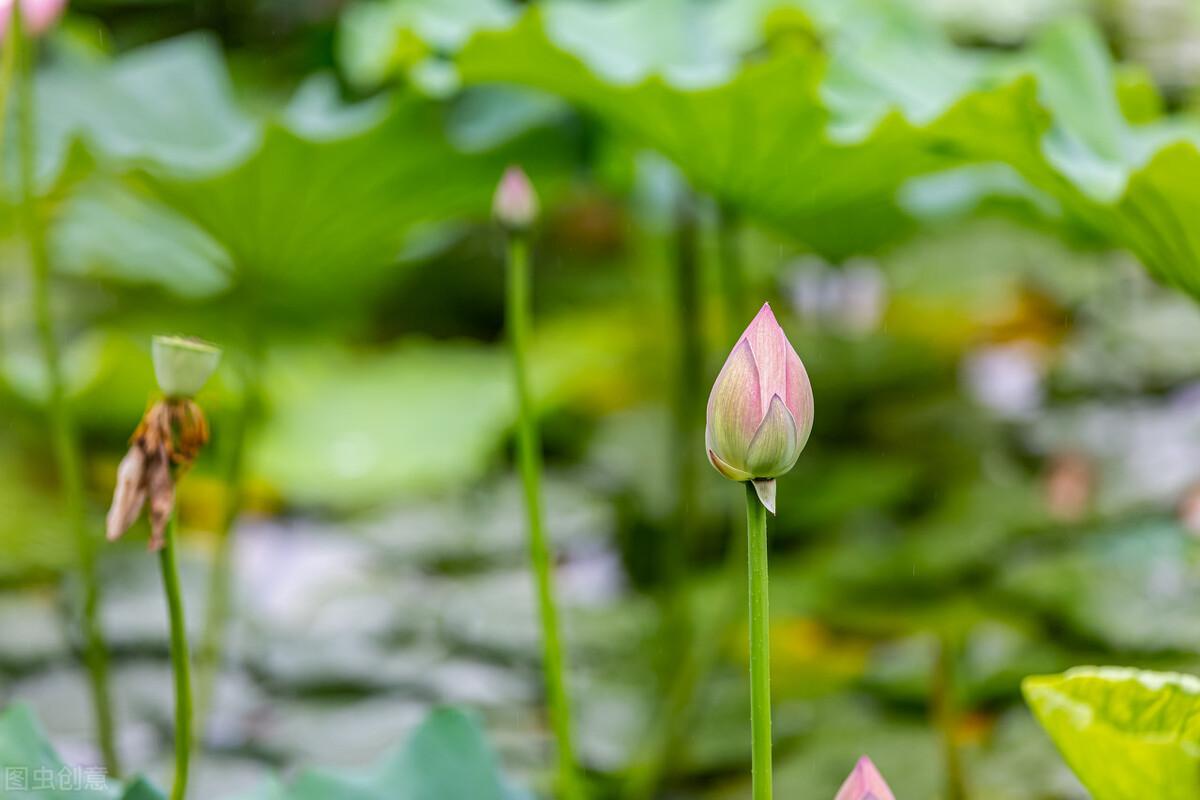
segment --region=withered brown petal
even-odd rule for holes
[[[147,463],[147,488],[151,534],[149,545],[150,551],[159,551],[165,544],[165,532],[167,524],[173,512],[174,502],[174,484],[171,474],[170,462],[164,449],[160,448],[157,452],[151,454]]]
[[[135,444],[122,459],[118,468],[112,504],[106,518],[106,536],[109,541],[115,541],[134,523],[140,514],[146,498],[145,481],[145,455],[141,448]]]

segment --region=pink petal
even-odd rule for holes
[[[795,464],[800,452],[797,442],[798,430],[795,422],[779,395],[773,395],[767,413],[755,434],[746,456],[746,470],[757,478],[775,478],[788,472]]]
[[[868,757],[862,756],[836,796],[834,800],[895,800],[894,796],[881,775],[875,766]]]
[[[814,416],[814,398],[811,383],[806,370],[799,356],[788,341],[786,364],[787,369],[785,403],[797,424],[799,446],[802,450],[811,432]]]
[[[741,340],[731,353],[714,383],[708,402],[706,437],[707,446],[728,465],[741,470],[751,441],[763,417],[760,398],[758,369],[748,343]]]
[[[761,414],[765,415],[772,395],[778,394],[786,400],[788,383],[788,355],[791,347],[782,329],[779,325],[768,303],[765,303],[742,335],[741,340],[748,343],[759,370]]]

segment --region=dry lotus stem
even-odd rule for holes
[[[176,477],[189,468],[209,438],[208,424],[200,407],[190,398],[165,398],[157,401],[147,410],[131,439],[130,449],[119,465],[112,506],[107,517],[106,535],[109,541],[117,540],[136,521],[147,502],[151,533],[149,549],[155,552],[163,547],[165,530],[174,508],[174,486]]]

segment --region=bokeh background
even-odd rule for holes
[[[782,481],[770,535],[777,788],[780,797],[831,797],[859,754],[870,753],[902,799],[945,797],[953,769],[976,800],[1078,800],[1086,796],[1020,700],[1020,678],[1089,662],[1200,669],[1200,310],[1177,286],[1192,282],[1196,199],[1162,177],[1130,204],[1125,181],[1151,160],[1166,128],[1190,137],[1200,64],[1200,7],[1189,0],[914,0],[910,3],[639,0],[546,3],[537,11],[495,0],[186,0],[78,0],[42,43],[37,76],[39,205],[48,223],[54,310],[70,407],[78,426],[95,538],[127,438],[153,393],[148,337],[160,332],[202,335],[227,349],[219,375],[199,398],[211,416],[214,444],[181,485],[182,566],[205,715],[194,797],[228,798],[305,764],[361,766],[392,750],[432,707],[449,702],[476,710],[507,773],[522,784],[546,788],[551,749],[541,691],[539,639],[511,441],[516,411],[502,329],[503,244],[489,217],[490,196],[505,165],[523,164],[539,190],[544,214],[535,236],[535,380],[546,448],[548,528],[554,539],[581,758],[600,797],[742,798],[750,794],[741,492],[706,465],[702,429],[707,390],[738,331],[769,300],[811,374],[817,410],[813,437],[795,470]],[[77,662],[79,582],[46,426],[47,377],[33,322],[29,263],[8,191],[0,242],[0,701],[28,703],[68,760],[97,760],[86,677]],[[171,700],[164,607],[143,524],[99,555],[121,751],[128,765],[163,779],[170,771]],[[16,169],[10,118],[5,183]],[[1192,161],[1164,173],[1186,185]]]

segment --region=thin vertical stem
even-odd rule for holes
[[[769,627],[768,576],[768,561],[766,531],[766,510],[761,503],[752,484],[747,481],[746,486],[749,595],[752,755],[753,800],[772,800],[772,756]]]
[[[163,585],[167,600],[170,632],[170,652],[174,681],[175,705],[175,767],[171,800],[185,800],[192,741],[192,725],[193,717],[190,672],[190,660],[182,597],[176,560],[177,524],[174,515],[168,523],[164,546],[159,553]]]
[[[506,295],[506,325],[513,361],[518,406],[517,449],[526,505],[529,537],[529,553],[538,602],[543,638],[544,672],[551,723],[557,742],[557,779],[560,796],[566,800],[578,800],[585,796],[577,771],[572,740],[570,711],[549,547],[543,530],[540,486],[541,466],[541,448],[529,385],[527,356],[529,343],[531,282],[527,239],[521,234],[514,233],[509,235]]]
[[[16,53],[17,47],[13,45],[16,38],[16,28],[11,19],[0,44],[0,154],[6,153],[4,143],[8,133],[9,125],[8,105],[16,64]],[[8,186],[7,177],[4,173],[7,160],[0,156],[0,191]],[[5,333],[2,302],[0,305],[0,353],[2,353]],[[19,13],[14,7],[12,12],[13,16]]]
[[[652,728],[643,751],[649,755],[628,776],[621,795],[628,800],[646,800],[655,794],[666,768],[680,747],[699,687],[704,683],[718,656],[721,633],[733,625],[741,609],[741,589],[745,548],[740,537],[732,537],[724,568],[727,591],[718,614],[709,620],[697,622],[705,625],[706,630],[693,635],[682,660],[674,670],[661,715]],[[717,230],[722,313],[729,342],[737,340],[743,320],[744,294],[743,266],[740,247],[740,226],[736,213],[722,205]],[[684,311],[689,305],[695,321],[699,310],[685,299],[694,295],[695,282],[683,279],[684,271],[695,268],[695,227],[681,220],[677,250],[677,267],[679,271],[681,340],[690,335],[699,337],[698,327],[685,321]],[[685,535],[691,521],[682,510],[687,508],[687,479],[680,477],[679,536]],[[687,456],[695,442],[685,433],[691,428],[684,415],[687,409],[680,403],[681,419],[678,445]],[[681,459],[680,470],[690,468]],[[681,388],[687,379],[681,377]]]
[[[250,420],[260,401],[261,354],[256,352],[247,359],[243,376],[243,397],[241,405],[227,431],[230,447],[226,471],[226,484],[232,494],[221,518],[216,549],[210,570],[204,621],[197,656],[197,689],[196,716],[202,727],[210,709],[222,664],[225,639],[231,604],[234,544],[234,525],[244,503],[243,467]]]
[[[33,81],[33,43],[24,33],[21,16],[21,3],[13,2],[11,42],[15,53],[19,118],[20,192],[21,219],[28,243],[32,272],[33,310],[47,375],[48,391],[48,416],[53,452],[62,485],[64,509],[75,534],[83,595],[81,628],[83,660],[88,671],[98,741],[108,772],[115,777],[120,773],[108,679],[107,651],[98,620],[100,600],[96,548],[87,526],[82,456],[65,394],[60,354],[50,300],[50,267],[45,228],[39,212],[35,183],[36,145],[36,114]]]
[[[738,214],[732,207],[723,204],[719,207],[717,226],[717,243],[719,255],[720,284],[724,308],[725,326],[727,337],[730,341],[736,340],[745,322],[743,318],[745,311],[745,279],[740,239],[742,228]]]
[[[689,190],[683,189],[678,201],[676,219],[675,283],[679,348],[679,369],[674,408],[674,452],[677,490],[676,529],[672,535],[663,537],[663,574],[669,593],[674,591],[683,567],[688,546],[694,537],[698,479],[696,466],[703,463],[695,444],[698,429],[702,426],[705,393],[703,388],[704,350],[701,310],[698,239],[695,199]]]
[[[946,800],[966,800],[967,795],[964,772],[956,739],[956,728],[958,715],[957,700],[956,668],[959,649],[954,635],[943,631],[939,635],[937,659],[933,685],[933,712],[942,742],[945,774]]]

